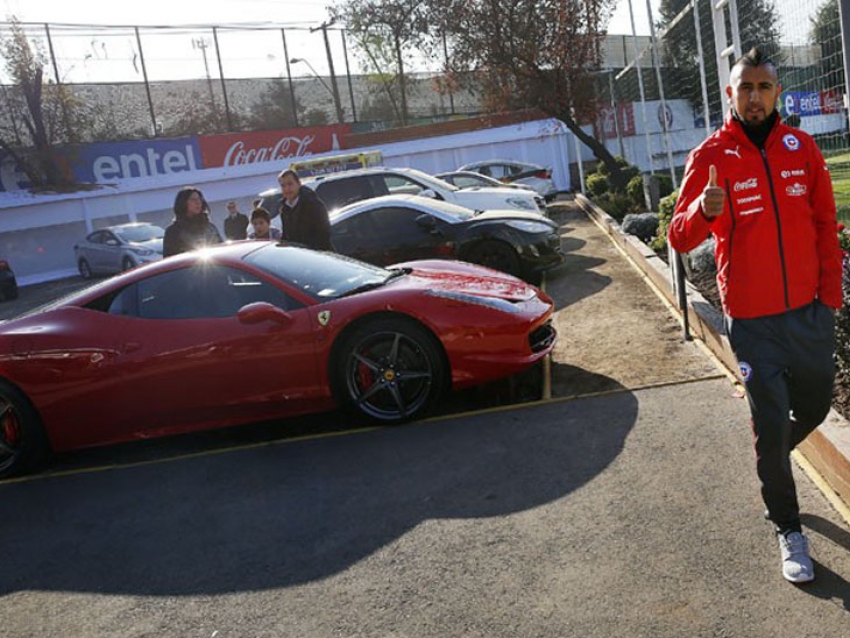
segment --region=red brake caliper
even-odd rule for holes
[[[11,410],[7,410],[2,420],[2,427],[3,437],[9,446],[15,446],[18,442],[20,434],[19,425],[15,413]]]

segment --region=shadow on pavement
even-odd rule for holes
[[[850,584],[843,577],[832,571],[817,560],[817,543],[824,540],[814,538],[813,557],[815,564],[816,581],[801,587],[802,591],[826,600],[840,600],[843,604],[844,608],[850,611]],[[801,519],[804,526],[825,539],[832,542],[846,551],[850,551],[850,531],[820,516],[809,514],[802,514]]]
[[[280,443],[182,460],[0,485],[0,499],[6,512],[0,530],[0,544],[5,554],[0,575],[0,595],[20,590],[51,590],[162,595],[214,594],[296,585],[338,574],[428,520],[503,516],[533,508],[565,496],[589,482],[618,457],[637,417],[637,399],[625,390],[601,400],[559,402],[349,434],[345,436]]]

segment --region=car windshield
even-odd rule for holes
[[[113,232],[126,242],[130,242],[139,243],[161,238],[164,236],[164,231],[161,227],[153,225],[146,225],[142,226],[135,226],[113,229]]]
[[[299,247],[271,244],[249,254],[245,258],[246,262],[292,285],[318,300],[335,299],[346,295],[379,287],[400,273],[374,266],[333,253],[321,252]]]
[[[459,188],[443,180],[428,174],[421,171],[411,169],[410,172],[412,178],[424,184],[428,188],[439,190],[457,191]]]

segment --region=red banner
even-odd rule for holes
[[[279,162],[285,159],[312,155],[342,148],[343,140],[350,130],[350,124],[336,124],[327,126],[308,128],[296,128],[284,130],[236,133],[198,137],[203,168],[234,166],[264,162]]]
[[[619,102],[615,108],[609,105],[604,106],[600,108],[596,123],[597,133],[597,137],[601,139],[608,139],[617,137],[617,126],[619,125],[620,136],[627,137],[635,135],[635,127],[633,105],[631,102]]]
[[[823,114],[836,113],[840,113],[843,108],[843,96],[842,92],[834,90],[821,91],[821,111]]]

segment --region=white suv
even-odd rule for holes
[[[314,190],[330,211],[351,203],[375,197],[389,195],[412,194],[453,203],[475,211],[499,209],[510,209],[545,213],[545,200],[534,192],[500,187],[489,187],[472,190],[461,189],[421,171],[408,168],[375,167],[328,174],[304,180],[303,184]],[[280,202],[280,188],[259,193],[263,200],[262,205],[274,215],[278,213]]]

